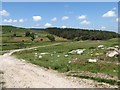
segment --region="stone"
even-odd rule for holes
[[[97,62],[97,59],[88,59],[88,62],[93,63]]]

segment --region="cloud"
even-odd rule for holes
[[[78,19],[86,19],[88,17],[85,15],[80,15],[82,16],[78,16]]]
[[[25,20],[23,19],[19,19],[19,22],[25,22]]]
[[[101,29],[106,29],[106,27],[102,26]]]
[[[115,7],[111,10],[116,10],[118,8]]]
[[[120,22],[120,18],[116,18],[116,21],[119,22]]]
[[[39,21],[43,18],[40,16],[33,16],[32,19],[33,17],[33,21]]]
[[[23,19],[15,20],[17,19],[12,20],[14,19],[7,19],[9,20],[5,19],[4,18],[3,23],[13,23],[20,22],[21,23],[26,21]]]
[[[9,16],[10,14],[5,10],[0,10],[0,15],[5,16]]]
[[[57,18],[55,17],[50,20],[52,21],[57,21]]]
[[[64,16],[63,15],[62,20],[66,20],[70,18],[68,16]]]
[[[85,20],[80,23],[81,24],[90,24],[92,22]]]
[[[12,19],[6,20],[8,19],[4,19],[3,22],[6,23],[12,23],[14,21]]]
[[[115,17],[116,15],[114,11],[111,10],[106,13],[101,16],[103,17]]]
[[[44,26],[49,27],[53,25],[49,23],[48,24],[47,22]]]
[[[13,20],[13,22],[18,22],[18,20]]]
[[[68,26],[64,26],[63,24],[62,28],[66,28]]]

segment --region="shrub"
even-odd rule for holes
[[[26,32],[25,35],[27,37],[29,37],[31,35],[30,32]]]
[[[46,37],[51,41],[55,41],[55,37],[52,35],[47,35]]]

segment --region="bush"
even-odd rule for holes
[[[25,35],[27,37],[29,37],[31,35],[30,32],[26,32]]]
[[[80,41],[80,37],[75,37],[74,40],[76,41]]]
[[[14,32],[13,37],[16,37],[16,33],[15,34]]]
[[[35,38],[34,33],[31,33],[30,36],[31,36],[31,40],[34,41]]]
[[[55,41],[55,37],[52,35],[47,35],[46,37],[51,41]]]

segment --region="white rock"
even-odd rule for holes
[[[39,58],[42,58],[42,56],[39,56]]]
[[[68,55],[63,55],[66,57],[68,57]]]
[[[57,57],[60,57],[60,55],[57,55]]]
[[[53,54],[50,55],[53,56]]]
[[[103,48],[105,46],[103,45],[99,45],[98,48]]]
[[[84,49],[76,49],[78,50],[73,50],[67,53],[76,54],[81,54],[86,50]]]
[[[94,63],[92,62],[97,62],[97,59],[88,59],[88,62]]]
[[[36,55],[39,53],[34,53]]]
[[[119,48],[119,46],[115,46],[115,48]]]
[[[41,53],[39,54],[44,55],[48,54],[50,53]]]
[[[111,47],[106,48],[109,50],[113,50],[117,48]]]
[[[119,53],[115,51],[110,51],[112,52],[108,52],[107,55],[109,57],[113,57],[119,54]]]

